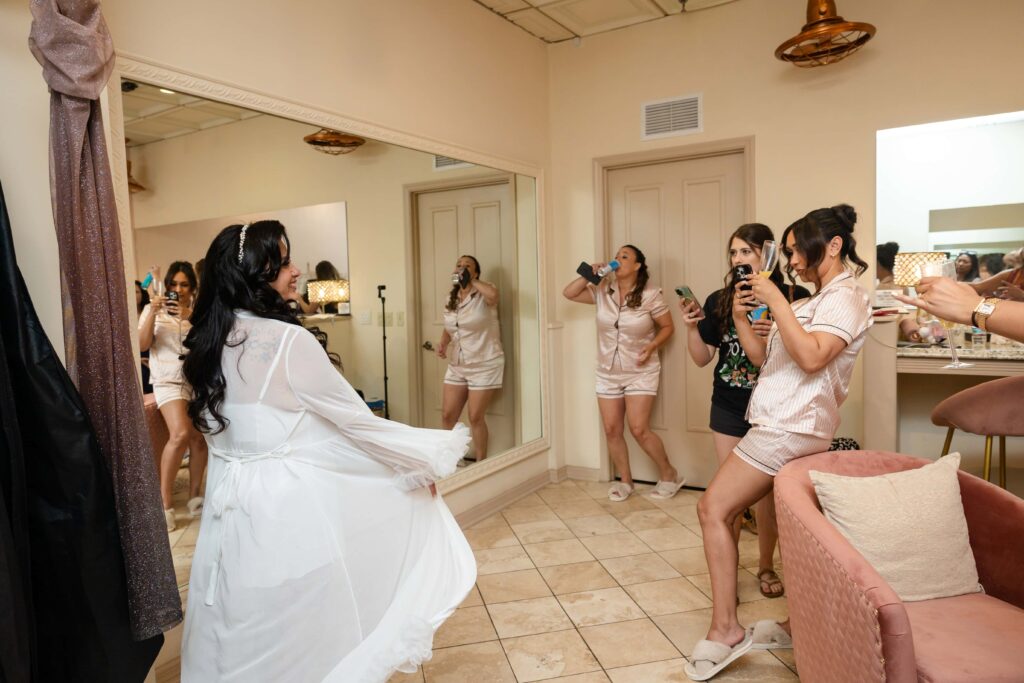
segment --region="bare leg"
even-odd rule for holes
[[[774,494],[770,492],[756,504],[756,512],[758,525],[759,559],[759,572],[765,570],[774,570],[774,553],[778,537],[778,531],[775,511]],[[769,587],[769,591],[774,594],[781,594],[784,590],[778,583]]]
[[[467,401],[468,393],[468,387],[465,385],[458,385],[443,383],[442,408],[442,425],[444,429],[449,430],[457,423]]]
[[[626,395],[625,400],[626,417],[632,434],[644,451],[659,468],[661,481],[674,482],[678,479],[678,472],[670,462],[661,439],[650,428],[650,416],[655,396],[651,395]]]
[[[732,524],[742,510],[763,497],[772,488],[773,478],[749,465],[733,453],[726,460],[719,469],[697,507],[702,529],[706,557],[710,572],[713,597],[712,623],[706,639],[733,646],[744,638],[744,629],[738,622],[736,606],[738,549],[732,535]]]
[[[191,431],[188,442],[188,447],[190,455],[189,462],[190,487],[189,499],[201,496],[203,478],[207,467],[208,455],[207,445],[204,437],[190,423]]]
[[[713,440],[720,468],[728,456],[740,441],[742,437],[736,437],[712,431]],[[732,527],[734,540],[738,543],[740,536],[742,524],[742,516],[737,515]]]
[[[487,457],[489,433],[486,421],[486,411],[497,390],[492,388],[487,390],[469,390],[468,395],[468,414],[477,461],[481,461]]]
[[[598,404],[601,416],[609,454],[618,473],[623,483],[633,486],[629,462],[628,449],[624,437],[625,400],[621,398],[614,399],[598,397]]]
[[[185,451],[189,442],[190,432],[194,430],[187,415],[187,403],[183,400],[175,400],[163,405],[160,410],[168,429],[169,438],[161,454],[160,463],[160,482],[161,496],[164,509],[171,509],[173,505],[173,485]]]

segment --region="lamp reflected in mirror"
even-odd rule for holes
[[[343,315],[350,315],[350,284],[348,280],[342,279],[334,280],[312,280],[307,283],[309,302],[322,305],[331,304],[337,304],[337,313]]]

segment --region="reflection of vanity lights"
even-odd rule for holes
[[[317,304],[325,304],[334,303],[338,304],[338,312],[345,315],[350,314],[350,285],[348,280],[340,279],[338,280],[314,280],[307,283],[309,302]]]

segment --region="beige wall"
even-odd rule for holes
[[[398,313],[406,314],[407,264],[405,185],[443,181],[494,173],[489,169],[476,168],[433,171],[431,154],[372,141],[348,155],[334,157],[315,152],[302,142],[302,137],[316,128],[269,115],[131,149],[134,176],[150,190],[132,196],[139,270],[151,262],[165,264],[177,258],[196,259],[204,255],[210,239],[204,234],[201,248],[183,236],[182,253],[168,253],[165,242],[147,239],[147,229],[190,221],[346,201],[352,322],[332,329],[350,336],[350,340],[332,340],[332,350],[348,350],[343,359],[348,379],[369,396],[383,397],[380,304],[375,285],[386,284],[387,308],[395,320]],[[408,325],[388,327],[389,397],[393,419],[408,421],[410,413],[408,341]],[[310,255],[300,242],[304,226],[292,226],[290,231],[296,253],[301,271],[327,255]],[[369,324],[361,324],[363,313],[370,313]]]
[[[59,354],[63,358],[62,324],[57,246],[49,195],[48,147],[49,95],[38,64],[28,50],[27,39],[31,22],[29,4],[18,0],[0,0],[0,86],[3,92],[4,106],[0,107],[0,177],[12,225],[18,261],[44,328]]]
[[[564,394],[561,429],[575,436],[565,450],[566,465],[595,468],[599,465],[603,442],[592,391],[594,332],[593,310],[560,300],[557,293],[581,259],[603,255],[595,237],[592,162],[595,157],[747,136],[755,137],[756,202],[752,217],[780,229],[812,208],[847,201],[860,213],[858,235],[864,256],[874,253],[875,130],[924,122],[1024,109],[1024,93],[1019,86],[1024,47],[1019,34],[1024,22],[1024,2],[1001,0],[984,6],[955,0],[860,0],[840,7],[848,18],[874,22],[878,28],[877,38],[850,60],[822,69],[802,70],[773,59],[774,47],[798,30],[804,19],[804,2],[769,0],[745,0],[716,8],[584,39],[579,48],[567,42],[550,47],[551,125],[550,210],[554,316],[566,324],[554,354],[561,357],[554,380]],[[698,92],[704,95],[704,133],[646,142],[640,140],[640,109],[643,102]],[[861,437],[864,389],[857,375],[843,417],[841,433]]]
[[[303,3],[186,0],[170,3],[151,0],[106,0],[102,5],[118,51],[284,99],[290,99],[385,127],[541,166],[547,155],[546,56],[543,44],[470,0],[307,0]]]

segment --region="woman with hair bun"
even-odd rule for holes
[[[748,630],[737,619],[737,579],[738,549],[731,530],[736,516],[771,490],[778,470],[793,459],[828,450],[840,421],[839,409],[846,397],[853,368],[872,318],[869,298],[856,279],[868,266],[857,254],[853,231],[857,213],[846,204],[812,211],[788,227],[783,235],[783,252],[788,260],[786,271],[815,286],[814,295],[792,305],[773,281],[757,274],[749,280],[751,292],[736,292],[733,319],[737,327],[748,326],[746,301],[751,297],[767,305],[775,321],[762,354],[754,346],[747,350],[749,359],[760,368],[759,380],[750,399],[747,416],[752,427],[722,464],[697,506],[712,584],[713,606],[711,625],[706,638],[697,643],[684,670],[692,680],[706,681],[753,647],[764,649],[792,646],[787,622],[761,621]]]
[[[771,320],[760,319],[738,329],[733,320],[735,286],[737,282],[736,266],[747,265],[755,272],[760,267],[762,250],[765,242],[776,238],[769,227],[759,223],[748,223],[737,228],[728,241],[729,274],[725,278],[725,287],[709,294],[703,308],[696,301],[680,300],[680,306],[687,331],[687,347],[693,361],[700,367],[707,366],[718,355],[710,411],[710,426],[718,462],[722,463],[751,428],[746,416],[749,400],[758,377],[758,367],[750,363],[745,348],[754,345],[763,354],[764,338],[770,330]],[[769,493],[757,503],[755,508],[759,549],[759,567],[757,575],[762,595],[769,598],[782,597],[785,588],[774,568],[774,556],[778,535],[773,496]],[[809,297],[811,293],[802,287],[785,281],[777,264],[770,278],[785,294],[788,301],[792,302]],[[739,539],[742,516],[737,516],[733,526],[733,537]]]
[[[472,589],[477,574],[474,556],[452,515],[435,491],[433,482],[453,472],[469,444],[468,430],[460,424],[452,431],[420,429],[376,417],[331,362],[320,337],[302,327],[288,301],[294,298],[299,271],[290,261],[290,244],[282,223],[268,220],[224,228],[208,249],[204,278],[187,340],[184,373],[194,391],[188,414],[208,441],[211,458],[207,499],[193,561],[182,647],[182,679],[184,683],[310,681],[338,683],[384,683],[395,671],[412,672],[431,655],[433,634]]]
[[[563,295],[571,301],[595,305],[598,333],[598,362],[596,392],[609,453],[621,480],[612,484],[607,495],[614,502],[624,502],[635,490],[630,470],[628,449],[623,433],[624,420],[628,422],[631,433],[660,471],[660,478],[650,496],[659,499],[671,499],[685,482],[670,462],[661,439],[650,427],[650,416],[660,383],[660,359],[658,351],[675,332],[671,313],[662,296],[661,290],[649,284],[649,273],[645,256],[637,246],[627,244],[620,248],[614,258],[620,265],[614,272],[614,283],[604,279],[596,286],[581,275],[564,288]],[[607,264],[593,264],[593,270],[596,275]]]
[[[899,250],[899,244],[891,241],[876,246],[876,272],[878,280],[876,287],[877,290],[901,290],[902,288],[894,283],[894,276],[895,258]]]

